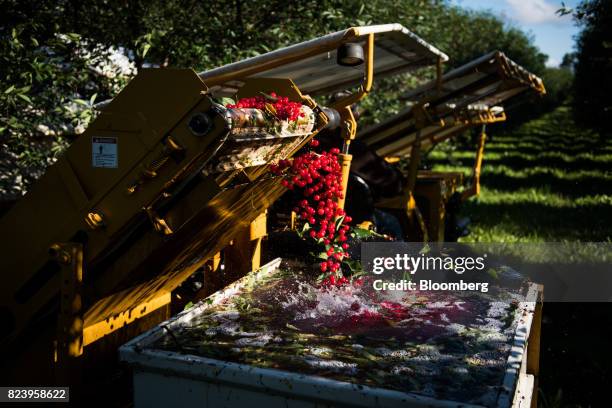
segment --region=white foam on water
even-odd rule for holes
[[[269,334],[265,334],[255,337],[244,337],[237,340],[233,343],[237,346],[240,347],[252,346],[250,347],[260,347],[264,346],[272,341],[273,341],[273,336]]]
[[[318,357],[328,357],[332,355],[333,355],[333,350],[329,348],[325,347],[312,347],[314,348],[309,348],[308,351],[309,353]]]
[[[211,316],[209,317],[218,322],[230,320],[236,320],[240,317],[240,313],[237,311],[219,311],[209,315]]]
[[[308,357],[304,359],[306,363],[315,368],[320,368],[329,370],[335,372],[342,372],[355,375],[357,372],[357,363],[346,363],[341,361],[333,360],[324,360],[314,357]]]
[[[463,333],[466,329],[466,326],[462,324],[456,323],[451,323],[445,326],[448,333],[455,334],[459,334]]]
[[[361,288],[350,285],[340,287],[318,288],[306,283],[300,283],[298,293],[288,295],[285,301],[281,302],[283,308],[294,308],[298,310],[295,314],[294,321],[309,319],[316,319],[333,316],[349,316],[358,315],[368,311],[374,313],[378,311],[378,306],[373,304],[364,298],[364,294]],[[311,301],[316,305],[303,311],[305,301]]]
[[[231,322],[232,323],[221,324],[220,326],[208,328],[204,333],[208,336],[215,336],[220,334],[234,336],[239,330],[239,324]]]
[[[411,367],[407,365],[398,365],[391,368],[391,373],[395,375],[409,375],[414,374],[414,369]]]

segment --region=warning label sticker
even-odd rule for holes
[[[118,142],[116,137],[92,137],[92,166],[99,168],[118,168]]]

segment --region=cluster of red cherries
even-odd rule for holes
[[[337,200],[343,198],[341,166],[338,161],[339,149],[333,148],[329,151],[319,153],[309,151],[290,160],[281,160],[278,164],[271,167],[272,172],[279,175],[284,174],[283,185],[290,190],[297,191],[301,199],[293,209],[304,226],[307,222],[310,228],[307,232],[308,236],[318,243],[325,245],[327,259],[320,263],[319,267],[322,273],[326,275],[321,284],[325,286],[341,286],[349,283],[348,279],[341,274],[341,261],[348,256],[347,249],[349,248],[346,235],[349,229],[349,224],[352,220],[338,205]],[[311,140],[310,145],[316,148],[319,144],[318,140]]]
[[[298,118],[305,116],[301,109],[302,103],[290,101],[287,97],[279,96],[274,92],[271,92],[268,97],[262,95],[253,97],[242,98],[235,104],[227,104],[226,108],[251,108],[264,110],[266,103],[271,105],[275,111],[275,116],[280,120],[298,121]]]

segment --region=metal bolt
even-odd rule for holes
[[[103,215],[96,211],[91,211],[86,215],[85,220],[88,225],[91,229],[96,229],[100,227],[104,226],[104,220]]]

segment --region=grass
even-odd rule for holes
[[[470,242],[536,242],[583,241],[612,242],[612,140],[602,140],[595,132],[575,127],[567,107],[562,106],[538,119],[527,123],[512,133],[491,134],[486,145],[481,180],[481,195],[465,204],[464,214],[472,219],[471,234],[462,240]],[[466,176],[470,176],[475,150],[472,146],[454,147],[447,143],[432,152],[428,158],[434,170],[447,171],[463,171]]]
[[[486,145],[481,182],[481,196],[466,203],[463,212],[472,219],[471,234],[461,240],[469,242],[612,242],[612,140],[604,140],[590,130],[577,127],[573,122],[568,108],[562,106],[536,120],[530,121],[511,133],[492,134]],[[609,406],[608,386],[612,379],[612,354],[609,349],[612,336],[612,303],[552,303],[548,302],[544,307],[541,344],[539,405],[544,408],[561,407],[590,407]],[[434,150],[428,158],[434,170],[462,171],[469,177],[474,157],[475,147],[463,147],[447,143]]]

